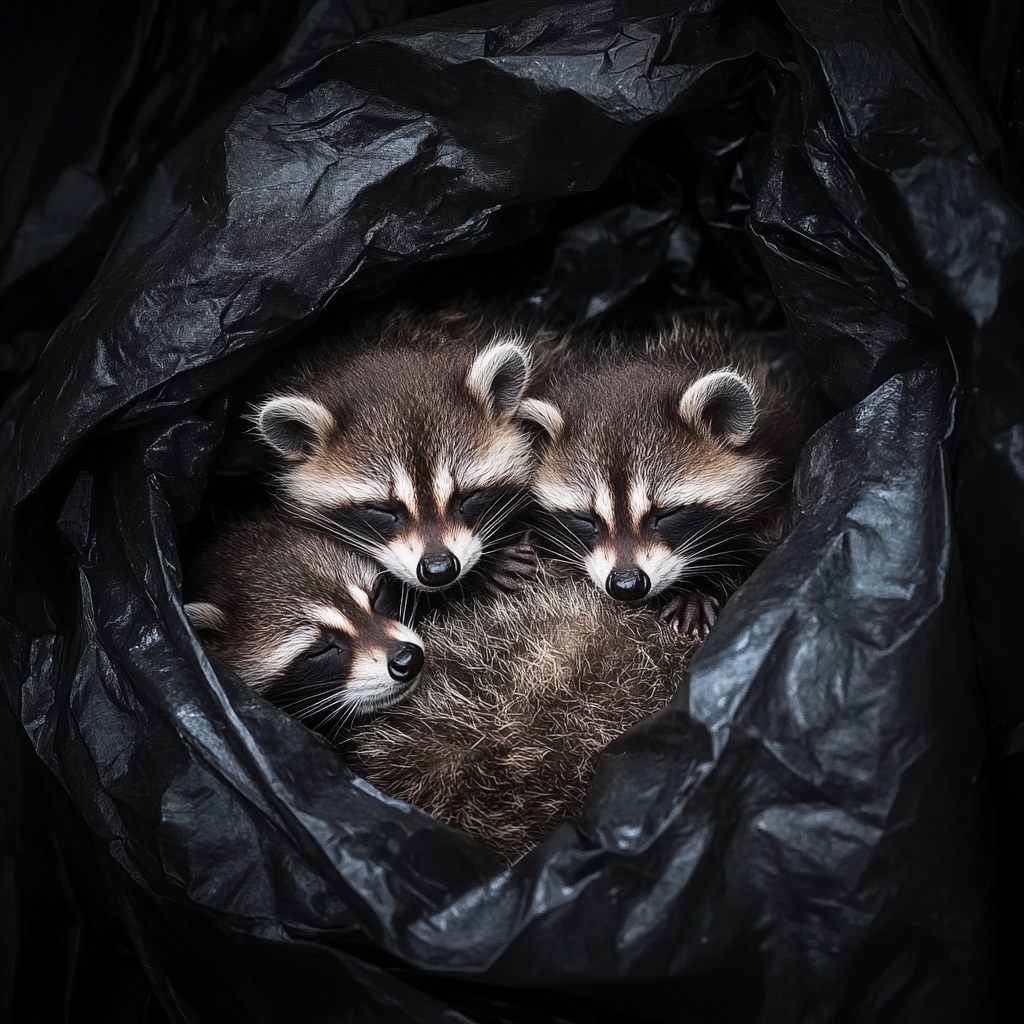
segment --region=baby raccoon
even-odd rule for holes
[[[723,600],[782,535],[790,479],[804,434],[803,408],[792,382],[769,374],[765,359],[711,326],[688,325],[677,321],[638,350],[617,342],[604,352],[587,351],[556,374],[543,402],[534,403],[530,411],[548,434],[532,490],[544,514],[538,528],[552,552],[582,569],[599,589],[621,602],[665,596],[661,619],[679,631],[705,637]]]
[[[402,582],[420,590],[437,591],[461,581],[475,568],[491,590],[513,590],[537,573],[536,555],[529,546],[513,542],[522,531],[515,521],[527,502],[535,458],[529,429],[521,417],[531,373],[531,352],[515,332],[496,329],[481,312],[452,310],[426,317],[400,311],[356,331],[329,352],[310,362],[291,382],[257,408],[254,418],[262,435],[284,460],[278,481],[282,504],[291,512],[330,532],[378,562]]]
[[[329,537],[273,515],[261,515],[231,528],[208,545],[187,569],[185,612],[208,648],[255,690],[314,728],[328,731],[350,719],[359,718],[395,703],[409,693],[424,662],[422,643],[416,633],[400,620],[397,587],[375,564]]]

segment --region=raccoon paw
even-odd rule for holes
[[[677,632],[701,640],[705,639],[716,620],[721,607],[718,599],[701,593],[684,593],[674,595],[661,610],[659,614],[660,621]]]
[[[540,567],[539,559],[536,550],[528,543],[519,543],[504,547],[497,551],[486,567],[483,583],[484,591],[491,595],[515,593],[520,591],[538,579]]]

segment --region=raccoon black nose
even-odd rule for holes
[[[424,651],[418,646],[411,643],[404,643],[391,650],[388,661],[388,671],[390,676],[397,681],[404,682],[411,680],[420,672],[424,663]]]
[[[417,575],[419,579],[425,586],[434,587],[443,587],[453,582],[458,578],[461,567],[458,558],[451,552],[446,549],[440,549],[435,551],[429,551],[422,556],[417,567]]]
[[[609,575],[606,582],[606,590],[611,597],[620,600],[637,600],[646,596],[650,589],[650,580],[646,573],[637,567],[630,567],[621,569],[614,569]]]

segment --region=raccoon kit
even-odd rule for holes
[[[479,312],[456,310],[424,317],[401,311],[352,331],[342,345],[314,360],[255,411],[257,429],[283,460],[278,482],[281,502],[288,511],[330,532],[379,563],[407,586],[437,592],[475,573],[491,590],[513,590],[537,573],[534,549],[519,542],[516,521],[528,499],[535,458],[530,430],[523,418],[531,372],[531,351],[510,331],[501,330]]]
[[[408,700],[382,715],[354,727],[345,755],[359,773],[383,792],[417,806],[476,837],[506,861],[515,860],[565,820],[579,815],[602,748],[633,724],[666,705],[680,685],[686,685],[688,664],[699,643],[665,628],[644,608],[615,607],[583,581],[564,580],[535,584],[522,594],[455,604],[427,618],[420,626],[428,656],[421,682]]]
[[[328,732],[349,720],[375,712],[405,697],[414,684],[425,659],[422,643],[416,633],[399,619],[400,596],[375,562],[298,523],[265,514],[234,526],[207,546],[186,570],[186,613],[208,649],[254,689],[315,728]]]
[[[604,593],[623,603],[659,598],[661,619],[677,630],[705,637],[723,600],[781,536],[790,480],[804,435],[802,403],[792,382],[770,373],[763,357],[713,326],[688,325],[677,321],[639,349],[615,342],[603,351],[592,348],[571,354],[532,413],[547,434],[532,491],[543,513],[538,529],[552,553],[580,569]]]

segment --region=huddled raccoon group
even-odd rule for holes
[[[804,433],[798,391],[784,373],[772,373],[760,352],[713,325],[674,321],[647,337],[568,337],[542,327],[508,324],[468,307],[427,315],[404,310],[364,322],[289,378],[254,410],[255,427],[278,461],[275,510],[236,524],[206,545],[186,571],[186,611],[209,651],[256,690],[330,737],[344,739],[350,760],[379,787],[468,829],[511,860],[561,817],[577,812],[601,747],[615,734],[664,705],[685,677],[688,658],[714,622],[722,603],[782,534],[791,471]]]

